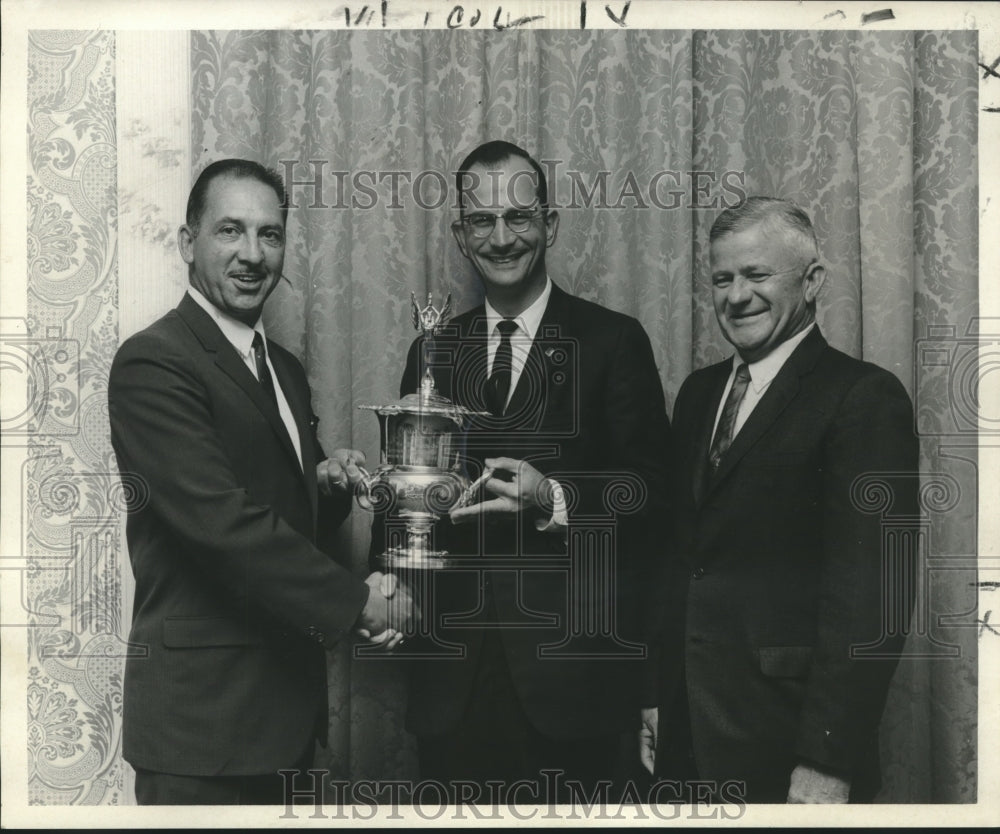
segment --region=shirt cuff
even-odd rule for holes
[[[547,520],[543,518],[536,521],[536,529],[541,532],[564,532],[568,526],[568,513],[564,493],[560,484],[552,479],[547,479],[543,482],[547,485],[552,501],[552,516]]]

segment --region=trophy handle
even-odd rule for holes
[[[357,467],[363,477],[356,488],[356,497],[360,506],[364,507],[373,508],[382,496],[373,495],[379,485],[384,483],[384,473],[378,470],[373,474],[364,467],[357,463]]]
[[[478,479],[463,490],[458,500],[455,504],[452,509],[458,509],[463,508],[469,505],[482,485],[493,475],[495,470],[487,466]]]

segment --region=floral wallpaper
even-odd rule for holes
[[[121,683],[127,626],[121,619],[123,558],[119,528],[125,495],[114,464],[107,422],[107,375],[118,340],[117,217],[114,34],[110,32],[40,31],[29,33],[27,77],[28,132],[27,229],[28,295],[23,344],[29,367],[29,406],[18,429],[29,452],[22,474],[24,593],[28,641],[27,710],[27,780],[30,804],[132,804],[124,792],[125,772],[120,756]]]

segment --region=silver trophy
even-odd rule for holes
[[[451,297],[449,293],[441,310],[433,306],[430,293],[425,307],[420,308],[411,292],[413,326],[423,334],[421,364],[423,368],[419,391],[387,404],[358,406],[377,413],[380,425],[380,464],[372,473],[364,472],[359,492],[367,497],[377,511],[384,512],[390,528],[393,520],[399,520],[406,532],[399,542],[387,534],[387,549],[378,559],[388,569],[438,569],[449,565],[447,551],[435,549],[431,541],[434,524],[452,509],[469,504],[481,484],[490,476],[488,471],[474,483],[469,482],[463,468],[464,433],[469,417],[489,413],[469,410],[437,394],[427,361],[435,336],[450,315]]]

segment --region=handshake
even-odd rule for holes
[[[405,636],[413,634],[421,616],[420,610],[406,586],[400,583],[394,574],[385,574],[375,571],[364,580],[370,589],[369,597],[356,623],[356,634],[371,645],[380,645],[388,652],[403,642]]]
[[[356,623],[355,633],[370,644],[382,646],[387,652],[402,643],[405,636],[413,634],[420,619],[420,611],[408,589],[400,583],[394,574],[386,574],[376,571],[369,575],[365,581],[370,590],[368,599]],[[354,491],[364,477],[363,467],[367,459],[363,452],[349,449],[338,449],[328,458],[317,466],[317,479],[320,490],[327,495]]]
[[[452,522],[458,524],[484,517],[516,516],[526,511],[541,512],[536,524],[538,529],[563,533],[567,525],[566,506],[559,484],[544,477],[537,469],[527,462],[504,457],[486,459],[486,469],[481,480],[485,491],[493,495],[474,505],[453,508],[450,513]],[[373,645],[381,646],[388,651],[399,645],[407,635],[413,634],[420,619],[420,611],[409,589],[400,583],[395,575],[376,571],[365,580],[370,589],[368,600],[356,624],[356,634]],[[329,496],[356,492],[358,485],[365,481],[367,472],[363,469],[367,457],[359,450],[337,449],[332,455],[317,465],[317,480],[320,491]],[[370,509],[370,503],[362,501],[359,494],[359,503]],[[478,480],[472,488],[481,485]]]

